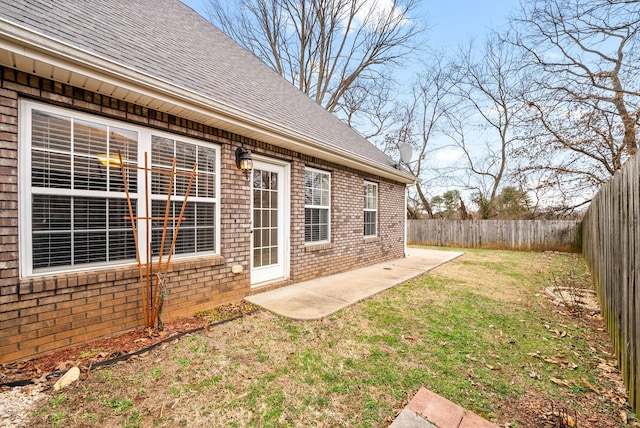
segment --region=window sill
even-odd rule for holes
[[[365,244],[368,243],[377,242],[381,241],[381,238],[378,236],[371,236],[369,237],[364,237],[363,239]]]
[[[137,264],[127,264],[129,265],[107,266],[86,270],[54,273],[34,276],[21,279],[19,289],[20,294],[36,293],[76,287],[85,285],[123,280],[138,279],[139,272]],[[185,269],[194,269],[212,267],[223,265],[226,261],[225,257],[218,255],[211,255],[207,256],[199,256],[181,259],[173,259],[170,268],[168,272],[176,272]],[[143,274],[146,272],[146,265],[142,264]]]
[[[184,269],[189,269],[204,268],[218,266],[224,264],[226,260],[223,256],[219,255],[211,255],[207,256],[197,256],[181,259],[177,259],[173,258],[171,268],[170,266],[169,272],[173,272],[178,271]]]
[[[305,246],[305,252],[311,252],[324,250],[333,248],[333,243],[331,242],[326,242],[324,243],[306,243]]]

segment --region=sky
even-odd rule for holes
[[[450,46],[454,47],[470,38],[483,36],[488,28],[503,26],[506,22],[506,17],[510,11],[519,6],[519,0],[421,0],[419,7],[416,11],[416,18],[427,24],[430,29],[428,35],[429,42],[439,46]],[[181,0],[186,4],[202,15],[206,17],[204,12],[209,0]]]
[[[506,25],[506,18],[512,10],[519,7],[520,0],[423,0],[421,8],[424,12],[424,16],[429,19],[431,29],[427,36],[429,40],[440,45],[450,45],[454,46],[465,41],[470,38],[476,37],[480,38],[492,27],[500,27]]]

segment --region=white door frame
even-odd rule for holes
[[[251,287],[259,287],[271,283],[283,280],[288,278],[290,273],[290,205],[290,164],[287,162],[260,156],[253,154],[253,163],[254,169],[261,170],[268,170],[279,173],[278,194],[278,256],[279,263],[274,266],[261,267],[255,268],[253,255],[254,247],[254,223],[253,215],[254,211],[253,182],[253,172],[251,176],[251,236],[250,255],[251,277]]]

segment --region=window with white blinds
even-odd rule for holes
[[[165,212],[169,175],[152,173],[150,183],[150,201],[145,202],[144,174],[140,168],[144,151],[149,154],[153,168],[170,169],[175,155],[178,170],[190,173],[194,162],[198,163],[198,175],[191,190],[174,254],[185,255],[216,251],[217,221],[217,147],[182,138],[165,135],[147,129],[23,100],[20,105],[21,112],[20,177],[21,276],[92,268],[96,266],[129,263],[137,259],[123,179],[119,163],[118,150],[122,154],[134,215],[144,219],[146,206],[150,206],[149,216],[164,216]],[[178,176],[172,196],[169,217],[179,216],[188,180],[188,176]],[[152,254],[158,255],[163,222],[153,221],[150,233]],[[145,261],[147,256],[146,222],[137,220],[139,242]],[[165,255],[167,254],[176,222],[172,219],[168,225]]]
[[[364,237],[373,237],[377,236],[378,199],[378,186],[376,183],[368,182],[364,182]]]
[[[171,170],[173,158],[176,157],[176,170],[180,175],[175,176],[168,217],[174,218],[168,222],[163,254],[168,255],[185,195],[194,163],[197,163],[197,175],[194,180],[188,197],[173,254],[188,254],[215,250],[215,235],[216,223],[215,209],[216,187],[216,150],[210,147],[196,145],[173,139],[153,135],[151,157],[153,170]],[[167,210],[166,201],[170,175],[154,171],[151,175],[152,197],[152,212],[154,218],[164,217]],[[152,252],[154,256],[159,256],[164,226],[164,221],[155,219],[152,223]]]
[[[305,169],[305,243],[311,243],[326,242],[330,240],[330,175],[328,172],[311,169]]]

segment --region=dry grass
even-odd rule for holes
[[[583,263],[571,255],[477,250],[427,274],[317,322],[296,322],[263,311],[179,340],[138,359],[84,374],[80,382],[62,393],[51,393],[52,399],[32,414],[33,426],[138,427],[146,426],[233,427],[331,426],[386,427],[422,385],[498,423],[516,426],[543,426],[545,410],[552,401],[576,410],[580,416],[580,427],[621,427],[620,411],[628,414],[601,320],[569,318],[542,295],[550,270],[567,263]]]

